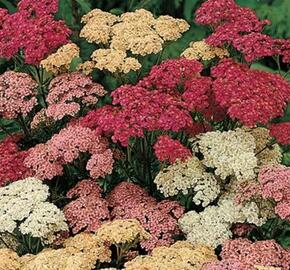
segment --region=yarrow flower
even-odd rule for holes
[[[270,130],[270,135],[276,139],[278,143],[285,145],[289,144],[290,142],[290,122],[281,122],[283,123],[271,124],[269,128]]]
[[[240,205],[235,202],[233,198],[229,197],[226,197],[219,200],[218,205],[205,207],[205,210],[199,213],[194,211],[187,212],[179,221],[181,229],[185,234],[187,240],[193,244],[201,243],[215,248],[220,245],[224,244],[226,240],[232,237],[231,228],[233,224],[246,222],[261,226],[268,220],[260,215],[260,210],[257,205],[253,202],[244,205]]]
[[[155,19],[152,13],[143,9],[125,13],[120,16],[116,16],[98,9],[94,9],[87,14],[83,16],[82,21],[85,24],[80,33],[80,37],[84,37],[88,42],[93,43],[109,45],[109,49],[97,49],[92,55],[92,62],[87,62],[86,67],[91,66],[87,72],[91,72],[93,68],[106,69],[112,72],[128,73],[131,70],[138,70],[141,66],[137,59],[133,57],[127,57],[127,51],[129,51],[134,55],[139,55],[144,56],[150,54],[155,54],[161,51],[165,41],[174,41],[181,37],[182,34],[189,29],[189,25],[185,20],[179,19],[175,19],[170,16],[161,16]]]
[[[10,119],[14,119],[21,115],[26,117],[33,108],[37,103],[36,94],[37,83],[27,74],[18,72],[11,71],[7,71],[0,76],[0,116],[6,118]]]
[[[202,163],[206,166],[212,168],[216,168],[214,173],[224,179],[228,176],[234,176],[238,179],[253,179],[256,175],[254,170],[257,166],[257,159],[255,156],[255,140],[252,135],[240,129],[221,132],[217,131],[208,132],[198,136],[198,140],[196,141],[197,147],[195,150],[196,152],[200,151],[203,155]]]
[[[157,189],[161,191],[164,195],[166,197],[174,196],[180,193],[185,194],[191,194],[193,202],[197,204],[197,205],[201,204],[205,207],[211,202],[215,200],[219,194],[220,190],[220,187],[217,181],[213,175],[205,172],[205,169],[201,162],[195,157],[192,157],[182,162],[180,160],[164,169],[159,172],[154,180],[155,184],[157,185]]]
[[[185,241],[179,241],[168,247],[157,247],[153,249],[151,255],[142,256],[138,256],[130,262],[125,263],[125,270],[146,269],[171,269],[180,270],[189,269],[187,270],[201,269],[202,265],[205,263],[216,260],[216,256],[214,252],[211,248],[205,246],[199,245],[194,246],[189,243]]]
[[[261,169],[259,173],[258,178],[261,188],[262,195],[264,199],[273,199],[276,203],[275,210],[276,214],[282,218],[282,219],[286,219],[290,220],[290,169],[282,165],[274,165],[270,166],[266,166]]]
[[[0,31],[0,56],[6,58],[10,58],[17,54],[20,50],[24,50],[24,58],[26,63],[36,65],[49,54],[62,45],[68,43],[68,38],[71,32],[64,23],[63,21],[56,21],[53,16],[57,11],[57,6],[58,2],[54,0],[53,2],[45,0],[37,1],[37,2],[29,0],[21,0],[18,5],[19,10],[11,15],[6,14],[2,21]]]
[[[93,232],[97,230],[101,225],[105,221],[109,220],[110,216],[108,204],[104,198],[103,200],[101,193],[102,191],[99,185],[95,182],[91,180],[82,180],[73,188],[67,193],[67,197],[74,200],[66,205],[64,208],[64,213],[67,220],[69,226],[74,234],[78,233],[82,231]]]
[[[54,53],[50,55],[45,59],[40,62],[40,64],[46,71],[50,72],[55,75],[57,75],[68,72],[70,68],[70,65],[73,59],[79,57],[80,50],[78,46],[77,45],[73,43],[69,43],[69,44],[64,45],[61,47]]]
[[[191,42],[188,48],[180,55],[188,59],[192,59],[205,61],[209,61],[216,58],[220,58],[229,57],[229,53],[226,49],[214,46],[209,45],[204,41],[206,40],[200,40],[202,41]]]
[[[162,135],[157,138],[157,142],[155,143],[153,147],[156,155],[159,161],[167,161],[172,164],[173,163],[178,159],[182,160],[183,161],[187,159],[188,157],[192,156],[191,151],[180,143],[178,140],[173,140],[170,136],[166,135]]]
[[[88,105],[92,105],[97,103],[99,97],[103,96],[105,92],[104,88],[99,84],[93,82],[91,78],[79,72],[73,72],[60,75],[53,79],[50,83],[49,88],[49,92],[46,100],[48,104],[48,107],[45,112],[47,116],[56,120],[60,120],[66,116],[75,116],[80,110],[82,106]]]
[[[148,240],[143,240],[140,245],[147,250],[151,250],[157,246],[164,245],[166,246],[173,243],[173,237],[179,233],[179,230],[177,224],[177,219],[183,215],[184,209],[177,202],[169,201],[162,201],[158,203],[155,199],[147,194],[145,190],[136,185],[126,182],[122,182],[114,188],[107,198],[110,207],[112,208],[111,215],[113,219],[137,219],[151,236]]]
[[[29,152],[20,150],[17,144],[19,137],[16,136],[12,137],[9,136],[0,142],[0,154],[1,152],[0,161],[0,167],[2,168],[0,172],[0,186],[5,186],[7,183],[16,181],[27,177],[32,176],[32,171],[27,168],[23,163]]]
[[[91,156],[87,164],[87,169],[91,171],[94,178],[103,177],[112,172],[113,164],[113,152],[107,148],[107,146],[101,138],[95,134],[96,133],[88,128],[77,126],[70,126],[61,130],[58,134],[56,134],[48,141],[44,144],[38,144],[33,148],[29,149],[29,153],[25,160],[26,166],[32,169],[35,175],[40,179],[51,179],[56,176],[64,174],[62,166],[70,163],[77,159],[81,153],[89,152]],[[106,162],[102,162],[105,158]],[[104,163],[107,165],[104,167]]]
[[[237,239],[233,240],[229,240],[225,242],[221,252],[222,262],[213,262],[202,269],[207,270],[222,270],[226,269],[231,270],[241,270],[264,269],[258,266],[272,267],[276,267],[279,269],[288,270],[290,262],[290,253],[284,249],[278,244],[273,240],[258,241],[253,243],[246,239]],[[240,266],[235,268],[235,265],[239,265]]]
[[[212,76],[216,78],[212,85],[216,100],[223,108],[227,109],[229,115],[232,119],[236,119],[248,126],[255,126],[257,123],[266,124],[273,118],[283,116],[285,108],[290,96],[290,86],[288,82],[279,75],[257,70],[251,70],[246,65],[237,63],[230,59],[223,59],[217,66],[212,69]]]
[[[26,234],[31,234],[32,236],[40,238],[43,243],[52,243],[56,238],[57,233],[68,230],[64,215],[56,206],[46,201],[49,196],[48,186],[44,185],[41,181],[35,178],[26,178],[26,179],[12,183],[5,187],[0,187],[0,203],[1,207],[0,214],[0,232],[7,232],[11,233],[18,227],[21,233]]]

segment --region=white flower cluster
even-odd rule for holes
[[[186,235],[187,240],[193,244],[203,244],[215,248],[219,245],[223,244],[225,240],[229,239],[232,235],[230,228],[235,223],[242,223],[246,222],[255,224],[259,226],[265,223],[267,219],[259,217],[259,209],[257,205],[252,202],[244,206],[236,204],[233,198],[224,198],[219,201],[218,206],[208,206],[204,211],[199,213],[192,211],[187,212],[179,221],[181,229]]]
[[[217,168],[214,173],[224,179],[228,176],[236,176],[237,179],[253,179],[255,176],[255,169],[257,166],[257,159],[255,156],[255,150],[256,146],[254,137],[249,133],[241,129],[235,129],[237,130],[223,132],[217,131],[209,132],[202,134],[197,142],[197,148],[195,147],[194,151],[199,151],[203,154],[204,158],[202,161],[205,166],[213,168]]]
[[[165,197],[175,196],[180,192],[185,195],[190,192],[194,194],[193,201],[197,205],[201,204],[205,207],[211,202],[216,199],[220,191],[220,187],[215,178],[213,174],[206,173],[204,167],[197,157],[192,157],[183,162],[179,160],[175,163],[169,166],[162,171],[159,172],[154,181],[158,189],[163,193]]]
[[[20,233],[26,234],[30,234],[33,236],[38,237],[45,243],[51,243],[55,238],[55,233],[66,230],[68,229],[64,215],[56,206],[46,201],[49,195],[48,186],[44,185],[41,181],[35,178],[26,178],[26,179],[12,183],[7,186],[0,188],[0,233],[10,232],[11,234],[19,224]]]

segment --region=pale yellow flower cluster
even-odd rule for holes
[[[258,128],[249,129],[245,128],[244,129],[248,132],[255,138],[256,148],[255,150],[256,156],[258,160],[258,167],[261,167],[265,165],[272,164],[280,164],[282,160],[282,154],[280,148],[280,146],[276,143],[272,145],[269,147],[266,146],[270,144],[272,138],[269,133],[268,129],[262,127],[258,127]]]
[[[247,222],[255,224],[259,226],[265,223],[267,219],[260,216],[260,210],[254,202],[251,202],[243,206],[236,204],[233,198],[222,198],[216,206],[208,206],[204,211],[199,213],[192,211],[187,212],[179,221],[180,228],[186,235],[186,239],[194,245],[200,243],[215,248],[223,243],[232,236],[231,227],[233,223],[242,223]]]
[[[47,116],[46,111],[45,109],[41,109],[40,111],[35,114],[30,124],[31,129],[36,129],[40,126],[42,125],[46,127],[51,125],[53,122],[53,118]]]
[[[46,71],[51,73],[55,75],[57,75],[68,72],[70,68],[71,63],[74,58],[79,57],[80,50],[78,46],[77,45],[73,43],[69,43],[69,44],[64,45],[57,50],[57,52],[50,55],[45,59],[40,62],[40,64]]]
[[[140,224],[138,220],[131,219],[123,220],[115,220],[104,224],[98,229],[96,233],[97,239],[101,242],[108,242],[115,245],[128,243],[139,242],[143,240],[146,240],[150,238],[150,234],[146,232],[144,228]]]
[[[158,270],[162,269],[171,270],[200,270],[203,264],[217,259],[214,250],[206,246],[200,245],[194,246],[188,242],[184,241],[179,241],[169,247],[161,246],[163,247],[158,247],[153,250],[151,255],[143,256],[139,256],[129,262],[125,263],[125,270]]]
[[[12,249],[2,248],[4,249],[0,249],[0,270],[21,270],[21,263],[20,265],[18,254],[11,250]]]
[[[52,203],[46,202],[49,196],[48,186],[44,184],[39,180],[35,178],[26,178],[26,179],[12,183],[7,186],[0,188],[0,233],[11,233],[18,227],[21,233],[26,234],[30,234],[36,237],[39,237],[43,243],[52,243],[55,239],[58,232],[68,230],[68,229],[63,212],[54,205]]]
[[[203,40],[200,41],[192,42],[191,42],[189,46],[181,55],[182,56],[186,58],[191,60],[193,59],[198,60],[207,61],[211,60],[215,58],[221,58],[228,57],[230,56],[228,50],[222,48],[209,45]]]
[[[197,147],[194,147],[194,151],[199,151],[203,154],[204,158],[202,161],[205,166],[213,168],[217,168],[214,173],[224,179],[229,176],[234,176],[238,179],[252,179],[256,177],[255,170],[257,166],[257,159],[255,155],[255,150],[256,146],[255,139],[251,134],[241,129],[232,130],[223,132],[218,131],[208,132],[198,136]]]
[[[189,190],[194,194],[193,198],[193,202],[197,204],[197,205],[201,204],[205,207],[211,202],[216,199],[220,191],[220,187],[218,183],[213,174],[206,173],[204,167],[197,157],[192,157],[183,162],[179,160],[175,163],[171,165],[159,172],[154,181],[158,188],[164,195],[166,197],[174,196],[181,192],[184,195],[188,194]]]
[[[67,239],[64,243],[64,248],[56,249],[45,249],[36,255],[29,254],[22,257],[19,257],[14,251],[7,249],[0,249],[0,270],[41,270],[45,269],[56,270],[87,270],[94,269],[96,262],[110,262],[111,258],[111,252],[108,247],[98,241],[95,235],[87,233],[81,233],[74,237]]]
[[[129,12],[125,13],[120,16],[116,16],[98,9],[94,9],[87,14],[82,18],[82,22],[85,24],[80,33],[80,37],[85,38],[88,42],[106,45],[106,49],[100,49],[95,51],[92,56],[92,60],[81,65],[80,67],[87,75],[93,68],[109,70],[111,72],[127,73],[132,70],[134,71],[142,67],[136,58],[127,57],[127,52],[137,55],[145,56],[151,54],[156,54],[162,50],[163,46],[166,41],[174,41],[181,37],[182,34],[189,29],[188,23],[184,20],[180,19],[176,19],[170,16],[161,16],[155,19],[152,13],[144,9],[140,9],[133,12]],[[112,64],[116,64],[115,68]]]

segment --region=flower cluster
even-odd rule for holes
[[[204,266],[203,270],[222,270],[226,269],[231,270],[242,270],[263,269],[259,266],[272,267],[276,267],[279,269],[288,270],[290,262],[290,253],[279,245],[273,240],[258,241],[253,243],[246,239],[237,239],[235,240],[230,240],[226,241],[223,247],[221,255],[223,261],[209,263],[208,265]],[[268,269],[274,269],[272,268],[265,268]]]
[[[24,164],[24,159],[27,157],[28,153],[27,151],[21,151],[17,145],[18,137],[8,137],[4,139],[4,140],[0,142],[0,154],[1,152],[0,161],[0,167],[2,168],[0,172],[0,186],[3,186],[10,182],[13,182],[31,176],[31,172]]]
[[[258,176],[258,179],[261,186],[262,195],[264,199],[273,199],[276,203],[275,210],[276,214],[282,218],[282,219],[286,219],[290,220],[290,168],[280,165],[265,166],[261,169]]]
[[[203,264],[217,259],[213,250],[205,246],[198,245],[194,246],[189,243],[185,241],[180,241],[175,243],[169,247],[158,247],[153,250],[151,255],[143,256],[139,256],[124,265],[126,270],[145,269],[168,269],[183,270],[185,269],[190,270],[201,269]]]
[[[177,195],[180,192],[185,195],[189,193],[194,196],[193,197],[192,201],[198,205],[201,204],[205,207],[211,202],[215,200],[219,194],[220,191],[220,187],[217,181],[213,175],[205,172],[205,169],[201,162],[195,157],[193,157],[186,160],[185,162],[179,161],[169,166],[158,173],[154,181],[158,188],[164,195],[166,197]]]
[[[12,119],[16,118],[21,115],[26,117],[33,108],[37,103],[36,94],[37,94],[36,90],[37,84],[30,76],[24,73],[16,72],[12,71],[8,71],[0,75],[0,116],[5,118]]]
[[[158,203],[155,199],[147,194],[145,190],[136,185],[126,182],[122,182],[114,188],[114,189],[109,195],[107,199],[112,210],[111,214],[113,219],[137,219],[141,224],[151,235],[149,239],[141,242],[141,246],[147,250],[152,250],[154,247],[162,245],[166,246],[173,243],[173,237],[179,233],[179,230],[177,224],[177,219],[183,215],[184,209],[177,202],[169,201],[162,201]]]
[[[238,204],[231,198],[221,198],[219,201],[217,206],[207,206],[204,211],[199,213],[192,211],[187,212],[179,221],[181,229],[186,235],[187,240],[193,244],[201,243],[215,248],[219,245],[221,245],[233,235],[230,229],[233,224],[246,222],[255,224],[259,226],[263,224],[267,221],[267,218],[260,216],[260,211],[257,205],[253,201],[243,206]]]
[[[170,136],[166,135],[161,135],[163,136],[159,136],[153,148],[154,148],[155,154],[157,156],[158,160],[163,162],[166,161],[172,164],[173,163],[178,159],[183,161],[190,157],[192,155],[189,149],[184,146],[177,140],[173,140]]]
[[[73,59],[79,57],[80,50],[77,45],[73,43],[69,43],[69,44],[64,45],[58,49],[55,53],[51,54],[45,59],[40,62],[40,65],[47,71],[55,75],[56,75],[68,72],[70,68],[70,65]]]
[[[237,63],[230,59],[223,59],[217,66],[212,69],[212,76],[217,79],[213,82],[213,90],[218,104],[225,108],[232,119],[236,119],[248,126],[253,126],[258,123],[267,124],[272,118],[283,116],[285,108],[290,96],[290,84],[279,75],[257,70],[250,69],[244,64]]]
[[[85,233],[81,233],[71,238],[67,239],[64,244],[64,248],[56,249],[45,249],[41,252],[36,255],[26,255],[22,257],[18,258],[18,260],[22,265],[21,269],[25,270],[36,269],[43,269],[44,267],[48,269],[52,269],[63,270],[67,269],[76,270],[89,270],[94,269],[96,262],[109,262],[111,259],[111,252],[108,247],[99,242],[94,235]]]
[[[200,151],[203,155],[203,164],[208,167],[216,168],[215,173],[217,175],[224,179],[228,176],[234,176],[240,179],[251,179],[255,177],[255,169],[257,165],[257,159],[254,151],[256,146],[254,137],[241,129],[235,129],[237,130],[225,131],[226,132],[215,131],[209,132],[199,135],[199,139],[197,142],[197,147],[196,151]]]
[[[202,41],[191,42],[188,48],[180,55],[188,59],[192,59],[205,61],[209,61],[216,58],[220,58],[229,57],[229,53],[226,49],[214,46],[209,45],[204,41],[206,40],[200,40]]]
[[[46,100],[48,104],[48,108],[45,110],[47,117],[52,118],[55,120],[60,120],[66,116],[75,116],[80,110],[82,105],[89,105],[96,104],[99,98],[105,94],[104,88],[99,84],[93,82],[91,78],[79,72],[74,72],[72,73],[66,73],[58,76],[51,81],[49,87],[49,92]]]
[[[87,64],[91,66],[90,71],[93,68],[106,69],[112,72],[127,73],[131,70],[138,70],[141,66],[137,59],[132,57],[127,57],[126,51],[130,51],[134,55],[139,55],[144,56],[150,54],[155,54],[161,51],[165,41],[174,41],[181,37],[182,33],[188,30],[189,26],[186,21],[179,19],[175,19],[170,16],[161,16],[155,19],[151,12],[143,9],[136,10],[135,12],[129,12],[125,13],[120,16],[116,16],[98,9],[94,9],[87,14],[83,16],[82,21],[85,24],[80,33],[80,37],[84,37],[88,42],[107,45],[110,48],[96,50],[92,55],[92,61]]]
[[[107,242],[114,245],[117,245],[129,243],[137,243],[141,241],[147,240],[150,238],[150,234],[145,231],[144,229],[136,219],[125,219],[119,220],[115,220],[110,222],[105,223],[97,230],[96,235],[97,239],[101,242]]]
[[[270,135],[276,139],[278,143],[285,145],[290,144],[290,122],[281,122],[283,123],[271,124],[270,127]]]
[[[113,164],[113,154],[111,150],[107,148],[107,146],[101,138],[95,134],[96,133],[88,128],[86,128],[73,125],[63,129],[44,144],[38,144],[33,148],[29,149],[29,153],[25,160],[25,165],[30,168],[39,179],[51,179],[56,176],[63,174],[63,165],[71,163],[79,157],[81,153],[89,152],[91,156],[87,163],[86,168],[90,171],[93,178],[103,177],[112,172]]]
[[[29,0],[21,0],[18,5],[18,11],[10,15],[6,13],[2,20],[1,16],[0,39],[0,57],[10,58],[16,55],[21,50],[23,50],[25,57],[25,62],[29,64],[37,64],[49,54],[62,45],[68,43],[68,38],[71,32],[64,23],[63,21],[56,21],[53,16],[57,12],[58,2],[54,0],[52,4],[46,0],[37,1],[37,2]]]
[[[68,229],[65,220],[64,214],[54,205],[46,201],[49,195],[48,186],[44,185],[40,180],[33,178],[26,178],[26,179],[12,183],[5,187],[0,188],[0,232],[7,232],[11,233],[18,227],[22,234],[31,234],[32,236],[40,238],[45,243],[52,243],[56,238],[56,234],[62,231],[66,231]]]
[[[84,231],[93,232],[100,227],[102,223],[110,218],[110,215],[108,207],[108,203],[103,199],[101,194],[102,190],[97,183],[91,180],[81,180],[74,188],[70,189],[66,196],[70,199],[74,199],[73,201],[67,204],[64,208],[64,213],[67,220],[69,226],[74,234]]]

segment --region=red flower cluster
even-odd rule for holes
[[[169,135],[163,135],[158,137],[157,141],[154,146],[155,154],[157,157],[159,161],[164,161],[168,162],[172,164],[173,163],[178,159],[182,160],[183,161],[187,159],[188,157],[192,156],[192,154],[190,150],[184,146],[177,140],[172,139]]]
[[[270,130],[270,135],[276,139],[278,143],[285,145],[289,144],[290,142],[290,122],[281,122],[283,123],[271,124],[269,128]]]
[[[137,219],[146,230],[151,234],[151,239],[141,242],[141,246],[147,250],[151,250],[157,246],[167,246],[173,243],[173,237],[180,233],[179,232],[177,221],[184,213],[184,208],[179,205],[176,201],[171,201],[165,200],[159,203],[144,190],[138,186],[134,184],[126,182],[122,182],[117,186],[114,189],[109,195],[107,199],[112,210],[111,214],[113,219],[129,219],[133,218]]]
[[[70,163],[77,159],[81,153],[89,152],[91,156],[87,164],[87,169],[91,172],[91,176],[95,178],[103,177],[106,175],[111,173],[113,168],[113,154],[111,150],[107,148],[107,144],[93,131],[88,128],[81,127],[77,125],[72,125],[63,129],[57,134],[52,137],[49,141],[44,144],[39,144],[29,150],[29,154],[25,160],[25,164],[34,171],[35,177],[42,179],[51,179],[58,175],[62,175],[63,171],[62,166]]]
[[[72,229],[73,235],[82,231],[93,232],[97,230],[101,225],[104,222],[110,219],[110,214],[107,201],[103,199],[101,194],[102,190],[99,185],[91,180],[82,180],[73,188],[67,193],[67,197],[74,200],[65,206],[64,213],[68,222],[69,226]]]
[[[13,137],[8,137],[0,142],[0,169],[1,167],[0,174],[0,186],[3,186],[11,182],[26,178],[27,177],[32,176],[32,172],[24,165],[24,159],[27,157],[28,153],[27,151],[21,151],[16,144],[20,137],[15,136]]]
[[[60,46],[68,42],[68,37],[71,32],[64,23],[63,21],[56,21],[52,14],[56,13],[58,1],[54,0],[53,1],[43,0],[38,1],[26,0],[21,0],[18,5],[19,9],[17,12],[10,15],[6,12],[2,10],[0,12],[1,17],[0,22],[0,56],[6,58],[10,58],[22,49],[25,55],[25,62],[29,64],[38,64],[45,56],[53,51]]]
[[[106,134],[112,134],[112,138],[114,142],[120,141],[123,146],[127,146],[130,137],[144,137],[144,130],[152,131],[155,130],[170,130],[178,132],[191,126],[192,124],[192,119],[190,114],[186,107],[185,103],[178,98],[166,93],[156,90],[150,91],[142,87],[126,85],[117,89],[112,93],[113,103],[116,107],[109,106],[105,106],[93,112],[89,113],[86,117],[81,120],[81,125],[91,127],[89,128],[96,127],[99,133]]]
[[[284,219],[288,219],[290,222],[290,168],[280,165],[272,166],[267,166],[261,169],[258,176],[259,181],[261,185],[262,193],[263,198],[268,199],[272,199],[276,202],[275,211],[277,215]]]
[[[278,75],[262,71],[249,69],[247,65],[240,64],[235,62],[231,59],[223,59],[217,66],[212,69],[212,76],[217,79],[213,82],[213,89],[217,103],[226,109],[231,118],[239,120],[242,123],[249,126],[253,126],[258,123],[266,124],[272,119],[283,115],[288,101],[290,100],[290,86],[288,82],[280,76]]]

